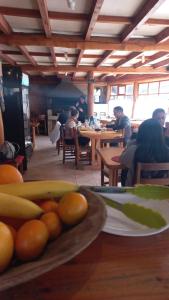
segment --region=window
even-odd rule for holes
[[[113,117],[113,110],[115,106],[122,106],[125,114],[129,117],[131,117],[133,104],[133,84],[129,84],[127,85],[116,85],[111,87],[111,91],[110,100],[108,104],[108,112],[111,117]]]
[[[107,87],[95,87],[94,90],[94,103],[106,103],[106,99]]]
[[[157,108],[162,108],[167,112],[168,112],[169,106],[169,81],[160,81],[162,82],[156,81],[158,82],[152,82],[139,84],[139,93],[138,98],[136,102],[134,113],[134,117],[138,119],[144,119],[151,118],[152,116],[153,111]]]

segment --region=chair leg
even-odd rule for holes
[[[102,161],[101,162],[101,186],[104,186],[104,165]]]
[[[64,165],[65,163],[65,147],[63,147],[63,161],[62,161]]]

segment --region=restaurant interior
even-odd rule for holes
[[[0,155],[0,165],[7,164],[15,166],[21,173],[25,182],[44,180],[58,180],[69,181],[79,186],[97,187],[99,192],[121,194],[131,186],[142,184],[169,186],[169,160],[137,161],[132,180],[132,184],[128,184],[129,169],[128,162],[124,163],[123,154],[133,138],[136,145],[145,120],[153,119],[153,112],[158,109],[165,116],[162,127],[158,124],[168,147],[167,140],[169,136],[169,0],[52,0],[0,0],[0,153],[3,145],[13,145],[15,153],[13,157]],[[70,255],[71,261],[63,260],[64,264],[54,269],[44,266],[47,273],[37,270],[37,277],[33,274],[33,265],[26,275],[27,280],[16,280],[16,285],[12,285],[13,277],[2,277],[2,290],[0,286],[0,300],[6,300],[13,296],[18,299],[33,300],[36,289],[37,299],[47,300],[58,299],[86,300],[93,299],[117,300],[123,299],[138,300],[145,299],[164,300],[168,299],[169,268],[168,263],[169,238],[167,230],[156,237],[156,231],[145,232],[134,229],[132,234],[118,230],[107,227],[86,250],[76,251],[77,256]],[[164,177],[144,176],[145,172],[163,172]],[[128,125],[116,127],[116,123],[122,117],[127,118]],[[70,125],[71,138],[67,136],[67,122],[76,122],[75,128]],[[122,108],[122,114],[118,118],[118,107]],[[118,214],[112,214],[112,218],[118,219]],[[90,231],[90,224],[88,224],[85,231]],[[66,121],[61,121],[62,116],[66,117]]]

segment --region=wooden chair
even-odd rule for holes
[[[75,143],[72,145],[70,145],[66,143],[65,132],[65,128],[63,125],[62,132],[62,139],[63,155],[63,164],[64,164],[66,159],[71,160],[71,159],[75,160],[75,155],[76,151],[75,147]]]
[[[78,136],[78,132],[75,128],[74,132],[75,144],[75,164],[78,169],[80,162],[89,162],[87,163],[91,164],[91,148],[88,143],[84,146],[80,145],[79,142],[78,138],[79,134]]]
[[[58,141],[56,143],[56,149],[58,153],[58,156],[60,154],[60,150],[63,149],[63,125],[61,125],[60,130],[60,137]]]
[[[150,184],[165,185],[169,185],[169,163],[137,163],[136,174],[135,184]],[[150,172],[155,172],[166,171],[165,173],[165,177],[159,178],[155,177],[155,174],[154,177],[156,178],[142,178],[142,173],[143,171]]]

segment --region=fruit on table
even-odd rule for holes
[[[0,192],[22,197],[28,199],[36,201],[36,200],[39,201],[43,199],[48,199],[51,197],[59,197],[66,193],[70,192],[77,191],[79,187],[73,183],[70,182],[53,180],[54,181],[36,181],[20,183],[16,184],[0,185]]]
[[[40,207],[31,201],[20,197],[17,197],[15,196],[2,193],[0,193],[0,216],[11,217],[23,219],[30,219],[38,217],[43,211]]]
[[[2,272],[6,269],[10,262],[12,258],[14,250],[14,243],[11,231],[10,230],[7,225],[1,222],[0,223],[0,272]]]
[[[64,195],[62,197],[58,205],[58,212],[59,216],[63,222],[64,223],[68,225],[74,225],[81,221],[85,216],[87,212],[88,208],[88,203],[84,195],[75,192],[71,192]]]
[[[28,261],[32,260],[36,258],[41,254],[45,247],[47,243],[49,236],[48,231],[46,226],[42,221],[38,220],[32,220],[23,224],[18,231],[16,237],[15,246],[16,254],[19,259],[23,261]]]
[[[51,200],[49,200],[42,202],[40,205],[40,206],[44,211],[44,212],[48,213],[46,212],[53,212],[57,213],[58,205],[59,204],[55,201]]]
[[[41,218],[41,222],[42,220],[46,226],[48,230],[49,235],[49,239],[52,240],[54,239],[61,234],[62,230],[62,224],[60,219],[56,213],[54,212],[48,212],[44,214],[43,214]]]
[[[17,183],[21,183],[23,182],[23,178],[21,174],[18,170],[18,169],[11,165],[7,164],[2,164],[4,165],[0,165],[0,184],[4,184]]]

